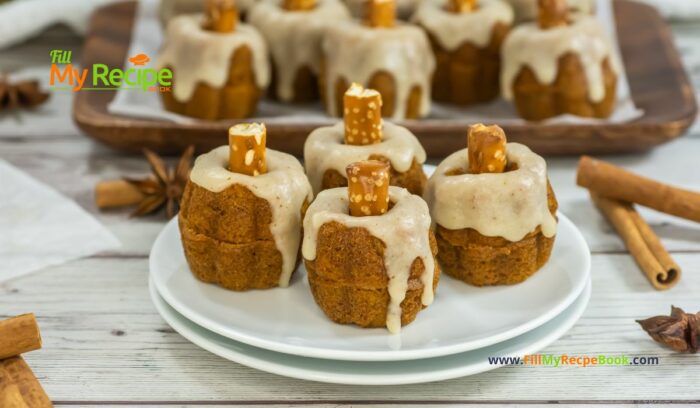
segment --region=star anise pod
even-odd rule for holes
[[[680,308],[673,306],[672,307],[670,316],[657,316],[642,320],[636,320],[641,326],[655,341],[668,346],[674,350],[681,352],[685,352],[696,353],[700,348],[700,312],[694,314],[686,313]]]
[[[162,159],[152,151],[144,148],[144,154],[150,165],[153,174],[143,179],[123,178],[133,185],[142,193],[144,197],[130,216],[140,216],[155,212],[165,205],[167,217],[171,218],[176,214],[179,208],[179,203],[189,176],[194,150],[194,146],[189,146],[183,153],[175,168],[168,168]]]
[[[34,80],[30,80],[10,82],[5,75],[0,75],[0,111],[5,110],[12,110],[22,108],[31,109],[45,102],[49,98],[50,94],[41,90],[38,81]]]

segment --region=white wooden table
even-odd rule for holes
[[[377,387],[331,385],[284,378],[241,366],[201,350],[173,331],[157,314],[148,296],[148,252],[164,221],[160,217],[129,219],[126,211],[100,213],[93,204],[93,187],[97,181],[148,172],[144,159],[116,153],[77,134],[57,129],[42,135],[0,138],[0,157],[61,191],[98,217],[123,243],[121,250],[75,261],[0,284],[0,318],[27,312],[36,312],[44,340],[44,348],[25,356],[57,406],[261,405],[270,406],[307,405],[333,406],[471,403],[631,402],[648,400],[700,402],[700,355],[679,355],[655,344],[633,320],[669,312],[671,303],[691,311],[700,311],[700,225],[647,211],[642,211],[684,270],[683,280],[669,292],[656,292],[646,281],[619,240],[590,204],[585,191],[574,186],[576,157],[549,159],[550,176],[563,211],[581,228],[592,250],[593,295],[584,316],[568,333],[542,353],[567,354],[625,354],[631,356],[659,356],[660,365],[576,368],[508,367],[465,378],[421,385]],[[605,158],[633,170],[684,187],[700,191],[700,129],[697,125],[687,136],[646,154]],[[0,52],[0,70],[47,63],[48,50],[58,47],[80,51],[80,40],[62,31],[53,31],[24,45]],[[675,26],[678,44],[695,83],[700,87],[700,24]],[[66,125],[70,119],[60,116],[53,119]],[[0,129],[11,120],[0,118]],[[31,130],[32,122],[22,128]]]

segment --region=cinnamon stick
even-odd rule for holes
[[[41,348],[41,338],[39,330],[34,314],[30,314],[21,315],[8,319],[0,321],[0,359],[11,357]]]
[[[700,222],[700,193],[689,191],[658,182],[625,170],[616,166],[584,155],[579,161],[577,177],[577,184],[590,190],[617,200],[634,203],[666,213],[698,222]]]
[[[681,277],[681,270],[661,243],[658,237],[631,204],[604,197],[594,192],[590,192],[591,197],[594,203],[612,225],[624,242],[628,250],[650,283],[658,290],[667,290],[674,286]]]
[[[7,408],[28,408],[22,396],[18,386],[13,381],[7,372],[0,366],[0,407]]]
[[[134,205],[138,204],[144,197],[143,193],[133,184],[123,180],[111,180],[98,182],[95,187],[95,204],[100,209],[114,208]]]
[[[31,369],[20,355],[0,361],[0,367],[17,387],[26,406],[33,408],[48,408],[53,406],[51,401]]]

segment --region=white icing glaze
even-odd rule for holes
[[[306,171],[315,193],[320,192],[323,174],[328,170],[335,170],[344,176],[347,165],[357,161],[366,160],[371,154],[377,154],[386,157],[397,172],[404,172],[409,170],[414,159],[421,164],[426,161],[426,153],[416,137],[407,129],[389,122],[383,122],[383,138],[381,143],[366,145],[356,145],[344,144],[344,125],[342,121],[335,125],[316,129],[308,137],[304,146],[304,159]]]
[[[538,27],[536,23],[526,23],[516,27],[505,40],[502,50],[501,88],[505,99],[511,100],[513,96],[512,85],[522,67],[527,66],[531,68],[540,83],[552,84],[558,75],[558,59],[569,52],[577,54],[580,58],[587,82],[589,99],[596,104],[605,98],[605,88],[602,63],[608,57],[612,71],[619,75],[620,69],[620,62],[603,27],[593,16],[579,16],[570,25],[543,30]]]
[[[426,203],[418,196],[410,194],[406,189],[390,186],[389,196],[394,205],[389,211],[382,215],[358,217],[349,215],[347,187],[324,190],[308,208],[304,221],[304,238],[302,246],[302,256],[309,261],[316,259],[317,240],[318,232],[322,225],[334,221],[350,228],[365,228],[373,236],[379,239],[385,244],[384,263],[389,280],[388,287],[390,302],[388,306],[386,323],[389,331],[393,333],[399,332],[401,327],[401,304],[407,292],[411,266],[416,258],[421,258],[425,268],[420,278],[423,284],[422,305],[430,305],[433,301],[433,279],[435,271],[435,265],[429,243],[430,215]]]
[[[291,101],[294,96],[294,81],[298,70],[305,66],[310,68],[318,76],[321,57],[321,47],[324,31],[327,26],[351,18],[347,9],[339,0],[319,0],[317,5],[314,9],[306,11],[288,11],[281,8],[278,2],[265,1],[257,4],[250,12],[249,21],[252,25],[258,28],[267,41],[273,61],[275,62],[277,95],[281,101]]]
[[[281,287],[287,287],[296,263],[301,235],[301,210],[304,200],[312,201],[313,194],[300,162],[293,156],[267,148],[266,154],[268,172],[255,177],[228,171],[229,146],[221,146],[197,158],[190,174],[190,181],[210,191],[218,193],[235,184],[245,186],[255,195],[267,201],[271,207],[272,217],[270,230],[283,261],[283,265],[279,283]]]
[[[490,42],[494,26],[498,23],[509,25],[513,22],[513,13],[511,7],[502,0],[479,0],[477,9],[472,12],[456,13],[445,9],[446,1],[425,0],[421,3],[411,20],[423,27],[434,36],[440,46],[448,51],[454,51],[465,43],[470,43],[479,48],[485,48]]]
[[[536,18],[538,13],[538,0],[507,0],[513,8],[517,22],[530,21]],[[596,0],[565,0],[570,10],[574,12],[579,12],[585,14],[592,14],[595,10],[595,4]]]
[[[421,89],[420,116],[429,114],[432,74],[435,68],[435,60],[427,36],[421,28],[400,23],[391,28],[375,28],[367,27],[356,22],[347,21],[328,27],[323,45],[325,59],[326,105],[331,115],[337,116],[336,108],[335,83],[340,78],[344,78],[348,84],[355,82],[367,87],[372,75],[380,71],[385,71],[393,76],[395,87],[395,108],[392,118],[397,119],[405,119],[407,102],[412,88],[418,85]]]
[[[175,78],[172,89],[174,98],[182,103],[190,99],[197,84],[201,82],[220,89],[227,81],[229,73],[230,60],[236,50],[242,46],[248,46],[253,54],[253,69],[257,86],[263,89],[270,83],[270,70],[267,55],[267,47],[261,35],[252,26],[238,22],[235,31],[231,33],[218,33],[205,30],[201,28],[202,14],[180,15],[172,19],[168,25],[165,42],[158,59],[157,65],[159,69],[168,66],[173,69]]]
[[[556,218],[549,212],[547,196],[547,178],[546,163],[542,157],[534,153],[526,146],[516,143],[507,143],[507,161],[518,164],[518,169],[502,173],[463,174],[447,175],[450,171],[458,169],[465,173],[468,166],[467,148],[456,152],[440,163],[428,182],[424,196],[429,205],[434,222],[445,228],[452,230],[471,228],[485,236],[502,237],[513,242],[519,241],[539,226],[544,236],[551,237],[556,233]]]

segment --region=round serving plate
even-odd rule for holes
[[[156,286],[151,278],[150,292],[153,302],[160,314],[173,329],[194,344],[223,358],[257,369],[279,375],[306,380],[343,384],[366,385],[384,385],[413,384],[451,379],[476,374],[494,369],[501,366],[489,362],[489,358],[506,356],[519,357],[538,352],[565,334],[578,320],[583,313],[590,298],[591,288],[589,279],[582,292],[572,304],[548,322],[526,333],[503,342],[488,347],[441,357],[413,360],[380,362],[374,361],[348,361],[312,358],[276,352],[251,346],[214,333],[192,322],[168,305],[158,293]]]
[[[200,282],[190,272],[183,253],[177,221],[171,220],[156,239],[150,255],[151,276],[160,294],[176,311],[203,328],[237,341],[273,351],[309,357],[361,361],[389,361],[430,358],[458,353],[485,347],[513,338],[544,324],[562,312],[579,296],[589,279],[590,252],[581,234],[567,217],[560,213],[556,242],[549,262],[527,281],[516,285],[477,288],[463,283],[443,274],[439,283],[434,303],[419,314],[414,322],[402,328],[401,334],[392,335],[384,328],[368,329],[332,323],[316,305],[311,294],[303,265],[295,272],[289,287],[241,292],[228,291],[217,286]]]

